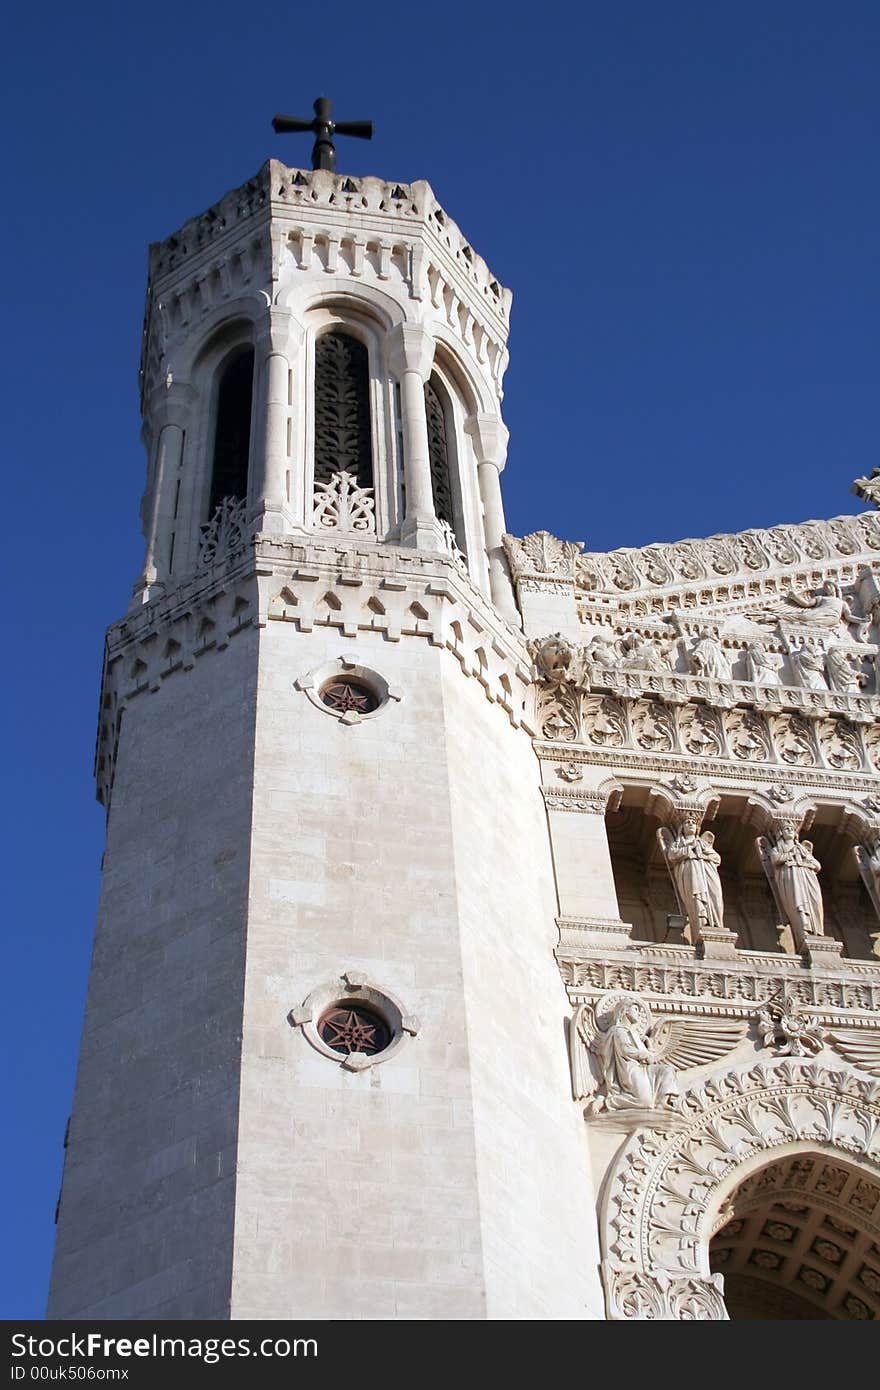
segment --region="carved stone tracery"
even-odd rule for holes
[[[340,470],[328,478],[326,482],[317,481],[315,485],[315,498],[313,516],[313,524],[318,527],[346,532],[372,533],[376,530],[374,488],[370,487],[359,487],[354,476],[345,470]]]
[[[202,527],[198,554],[197,569],[204,569],[240,551],[249,538],[246,524],[247,516],[247,500],[234,497],[224,497],[218,505],[210,521]]]
[[[367,349],[360,341],[345,333],[331,330],[317,339],[315,346],[315,395],[314,474],[316,486],[328,484],[336,474],[344,471],[355,477],[358,488],[373,488],[373,470],[369,391],[369,373]]]

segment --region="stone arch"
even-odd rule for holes
[[[833,1069],[813,1061],[786,1059],[709,1076],[685,1095],[681,1113],[659,1116],[657,1127],[639,1126],[623,1144],[606,1179],[600,1210],[604,1280],[608,1313],[610,1319],[665,1320],[726,1318],[722,1276],[709,1268],[709,1240],[723,1204],[743,1181],[774,1158],[798,1152],[839,1154],[873,1181],[880,1179],[880,1084],[848,1068]]]
[[[202,528],[210,519],[219,391],[224,372],[237,356],[251,354],[251,405],[248,433],[247,457],[253,460],[255,447],[256,403],[259,387],[255,351],[256,326],[259,315],[265,312],[265,303],[254,295],[224,304],[207,316],[199,332],[169,356],[169,379],[182,403],[174,421],[182,435],[178,477],[169,476],[164,480],[168,493],[164,503],[170,526],[166,560],[168,573],[183,575],[194,570],[198,558]],[[162,408],[160,399],[153,409]]]
[[[202,369],[206,363],[223,352],[223,347],[232,345],[235,340],[242,341],[246,337],[253,343],[257,326],[267,313],[266,298],[262,295],[248,295],[227,301],[208,312],[200,325],[199,332],[181,338],[180,344],[172,344],[167,351],[168,363],[175,379],[187,380]]]
[[[499,409],[498,395],[492,382],[488,366],[481,371],[468,355],[462,351],[461,342],[445,323],[431,320],[428,326],[437,346],[436,351],[440,361],[447,366],[451,365],[459,386],[473,414],[497,414]]]
[[[334,309],[344,316],[348,313],[365,315],[374,320],[383,333],[408,320],[405,310],[393,295],[369,284],[352,285],[351,280],[329,277],[317,286],[312,282],[294,283],[278,294],[276,301],[278,307],[289,311],[300,321],[317,309],[326,308]]]
[[[801,1319],[874,1320],[880,1313],[880,1181],[839,1153],[800,1149],[775,1157],[744,1178],[722,1204],[709,1245],[710,1267],[724,1277],[724,1297],[729,1317],[741,1320]]]

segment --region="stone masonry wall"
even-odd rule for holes
[[[251,891],[241,1095],[241,1137],[232,1310],[233,1318],[482,1318],[486,1315],[453,851],[439,649],[421,638],[387,643],[380,634],[360,634],[356,643],[327,628],[303,635],[290,624],[269,623],[261,639]],[[313,989],[355,967],[398,998],[422,1025],[393,1058],[356,1075],[319,1054],[286,1017]],[[313,705],[293,682],[321,663],[349,653],[403,693],[375,718],[349,728]]]
[[[603,1298],[598,1276],[598,1235],[585,1129],[580,1106],[572,1102],[565,1030],[567,999],[554,958],[556,901],[546,815],[539,787],[538,764],[525,731],[513,729],[485,700],[476,682],[463,682],[451,661],[446,661],[443,687],[459,916],[488,1317],[503,1320],[603,1318]]]
[[[108,829],[102,891],[64,1179],[48,1317],[62,1318],[226,1318],[229,1306],[245,920],[247,897],[257,633],[253,628],[235,637],[225,651],[202,655],[192,669],[133,699],[124,715]]]

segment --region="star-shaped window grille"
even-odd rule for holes
[[[390,1044],[390,1031],[384,1021],[376,1014],[361,1006],[335,1006],[325,1012],[318,1024],[318,1032],[323,1041],[335,1051],[349,1055],[354,1052],[370,1055],[383,1051]]]
[[[328,707],[343,713],[353,712],[360,714],[372,712],[378,708],[378,700],[373,692],[367,687],[352,680],[335,680],[324,686],[320,693],[321,700]]]

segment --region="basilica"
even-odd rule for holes
[[[108,815],[101,900],[60,1204],[50,1318],[492,1320],[872,1319],[880,1315],[880,514],[880,477],[858,479],[862,513],[598,554],[540,528],[521,538],[505,531],[502,496],[507,437],[501,411],[511,297],[426,184],[340,176],[327,159],[306,171],[274,161],[151,250],[141,365],[145,554],[128,609],[107,633],[96,754],[97,791]]]

